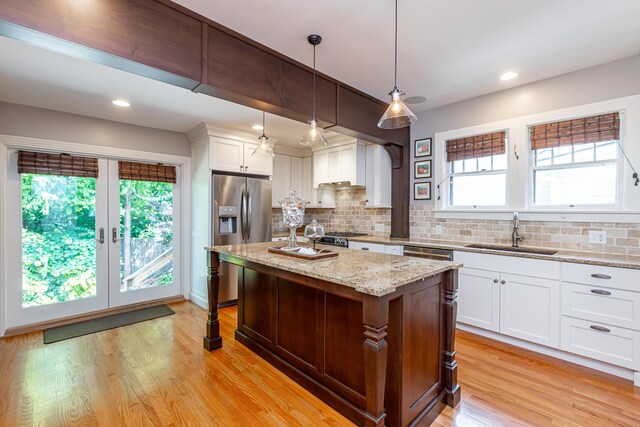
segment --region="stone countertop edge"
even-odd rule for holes
[[[339,253],[338,257],[315,260],[306,260],[268,252],[268,248],[274,244],[271,242],[240,245],[206,246],[205,250],[232,256],[259,264],[349,287],[354,289],[358,292],[379,297],[393,293],[398,287],[434,276],[445,271],[460,268],[463,264],[454,262],[431,260],[362,251],[355,251],[344,248],[330,247]]]
[[[419,240],[374,236],[364,236],[360,237],[349,238],[350,241],[368,243],[374,243],[386,245],[405,245],[470,252],[495,255],[525,258],[554,261],[622,268],[635,269],[640,269],[640,257],[631,255],[598,253],[597,252],[573,251],[558,249],[557,253],[553,255],[549,255],[488,249],[471,248],[464,245],[475,244],[471,242],[438,241],[430,240]],[[539,248],[537,247],[533,249],[552,249],[550,248]]]

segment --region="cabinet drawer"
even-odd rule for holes
[[[349,241],[348,245],[349,249],[364,250],[368,250],[374,252],[375,252],[385,253],[385,245],[373,243],[355,242]]]
[[[561,349],[570,352],[634,370],[640,369],[640,332],[574,318],[563,316],[561,332]]]
[[[640,330],[640,293],[616,289],[572,283],[563,283],[562,290],[562,314],[583,319],[631,329]]]
[[[477,253],[462,251],[454,251],[454,261],[463,263],[465,267],[523,275],[558,280],[560,279],[560,262],[543,260],[514,256],[486,254]]]
[[[629,269],[610,267],[593,265],[570,263],[562,263],[562,278],[563,282],[571,282],[592,285],[599,287],[608,287],[628,290],[633,291],[640,291],[640,270]]]

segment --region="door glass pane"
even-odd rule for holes
[[[173,283],[173,184],[168,183],[128,180],[120,180],[120,291],[123,292],[167,285]]]
[[[31,174],[22,174],[22,307],[30,307],[88,298],[96,296],[96,257],[95,206],[96,200],[95,189],[96,179],[89,178]]]

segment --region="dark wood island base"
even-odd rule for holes
[[[454,340],[456,309],[457,269],[446,270],[431,277],[398,287],[395,292],[380,296],[358,292],[353,288],[264,265],[222,253],[210,252],[209,279],[210,308],[205,345],[207,351],[221,346],[217,316],[217,275],[220,260],[239,265],[238,324],[235,334],[236,339],[358,425],[373,426],[429,425],[447,405],[454,406],[460,401],[460,389],[457,382]]]

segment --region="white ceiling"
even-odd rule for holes
[[[399,0],[399,71],[398,86],[409,96],[425,95],[427,101],[413,107],[416,112],[607,62],[640,53],[640,0]],[[386,101],[393,86],[393,0],[282,0],[278,1],[250,0],[235,1],[221,0],[177,0],[176,2],[232,29],[308,65],[312,64],[312,50],[306,39],[307,34],[318,33],[324,38],[317,50],[317,66],[320,71]],[[498,76],[509,69],[520,73],[514,81],[500,82]]]
[[[255,133],[257,139],[261,132],[252,130],[250,126],[263,122],[260,111],[222,100],[119,70],[46,50],[11,39],[0,36],[0,58],[8,58],[12,60],[0,60],[0,100],[8,102],[38,107],[70,113],[184,133],[202,122],[218,127]],[[302,148],[298,143],[307,128],[305,124],[277,116],[266,114],[267,136],[278,140],[278,144]],[[111,99],[124,98],[132,104],[130,108],[120,108],[112,105]]]

